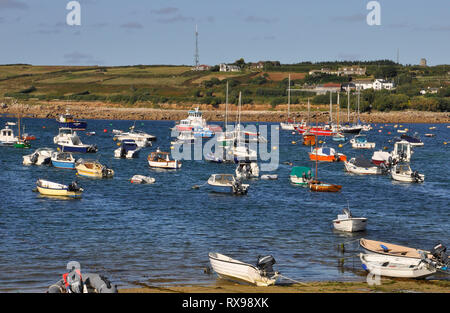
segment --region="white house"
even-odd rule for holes
[[[241,68],[239,66],[235,65],[230,65],[223,63],[219,65],[219,67],[221,72],[236,72],[241,71]]]
[[[394,84],[385,80],[380,79],[376,79],[373,83],[373,89],[376,90],[380,90],[385,89],[390,90],[394,88]]]
[[[368,89],[372,89],[373,87],[373,82],[369,81],[354,81],[355,88],[358,89],[363,90]]]

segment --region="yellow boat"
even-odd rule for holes
[[[36,183],[37,189],[40,194],[47,196],[59,196],[66,197],[77,198],[81,197],[83,190],[76,182],[73,182],[69,185],[65,185],[45,180],[39,179]]]
[[[81,176],[99,178],[106,178],[113,177],[114,175],[114,170],[108,168],[97,161],[93,160],[87,160],[79,159],[75,166],[76,171],[77,169],[77,174]]]

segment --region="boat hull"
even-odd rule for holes
[[[338,154],[338,155],[337,159],[334,155],[322,155],[313,153],[309,153],[310,160],[312,161],[329,162],[339,162],[339,161],[343,162],[347,160],[346,156],[342,154]]]
[[[378,175],[382,174],[382,171],[380,167],[375,166],[366,168],[364,167],[359,167],[349,162],[344,162],[345,167],[348,172],[356,174],[369,175]]]
[[[58,122],[59,126],[59,128],[70,128],[74,130],[85,130],[87,127],[87,122],[77,121],[73,121],[75,122]]]
[[[367,223],[367,219],[365,218],[351,218],[347,219],[339,219],[333,220],[333,225],[336,230],[348,232],[354,232],[363,231],[366,229]]]
[[[162,162],[152,161],[149,160],[148,162],[149,166],[154,168],[171,169],[177,169],[181,168],[182,164],[176,160],[166,162]]]
[[[48,196],[71,197],[69,198],[79,198],[83,195],[81,191],[69,191],[66,189],[57,189],[45,188],[38,186],[37,185],[37,189],[40,194]]]
[[[341,190],[342,186],[340,185],[336,185],[319,182],[315,181],[316,182],[310,182],[308,185],[311,191],[322,192],[337,192]]]
[[[91,151],[92,147],[93,146],[85,145],[76,146],[64,145],[58,145],[58,146],[61,151],[67,152],[80,153],[90,153],[95,151]]]
[[[58,161],[52,160],[51,162],[52,164],[55,168],[68,169],[74,170],[75,168],[75,162],[68,162]]]

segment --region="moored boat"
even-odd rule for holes
[[[230,192],[236,195],[244,195],[248,193],[249,184],[244,184],[239,180],[238,180],[231,174],[212,174],[209,178],[207,182],[210,186],[214,187],[215,191],[220,192]]]
[[[338,214],[337,219],[333,220],[333,225],[336,230],[350,232],[356,232],[365,230],[367,225],[367,218],[361,217],[353,217],[349,209],[348,208],[344,208],[343,210],[343,214]]]
[[[87,177],[98,178],[110,178],[114,176],[114,170],[111,169],[95,160],[88,160],[78,159],[75,166],[78,175]]]
[[[69,112],[67,109],[65,114],[61,114],[57,120],[60,128],[70,128],[74,130],[85,130],[87,127],[87,122],[83,121],[76,120]]]
[[[324,192],[337,192],[341,190],[342,186],[340,185],[331,184],[322,182],[317,180],[313,180],[308,183],[308,186],[311,191]]]
[[[361,157],[356,157],[358,158],[352,158],[348,161],[345,161],[344,164],[346,170],[351,173],[358,174],[369,174],[376,175],[383,174],[384,169],[388,170],[387,169],[387,167],[382,163],[378,166],[366,159]]]
[[[139,153],[141,149],[136,143],[134,140],[123,140],[120,147],[115,150],[114,151],[114,157],[117,158],[125,158],[129,159],[138,157]]]
[[[259,257],[256,265],[245,263],[219,253],[213,253],[209,253],[209,258],[212,269],[217,273],[219,277],[233,281],[249,283],[258,286],[267,286],[274,285],[278,279],[279,273],[273,270],[273,266],[276,262],[272,256]]]
[[[40,194],[48,196],[60,196],[65,197],[78,198],[82,196],[83,188],[79,187],[77,183],[73,181],[70,185],[65,185],[45,180],[39,179],[36,183],[37,189]]]
[[[174,160],[170,158],[170,153],[168,152],[163,152],[159,150],[159,147],[156,151],[152,152],[148,155],[148,163],[150,167],[168,169],[177,169],[181,168],[182,164],[179,160]]]
[[[259,167],[257,162],[253,161],[250,162],[246,161],[241,161],[243,162],[239,162],[235,171],[236,177],[238,179],[243,179],[258,178],[259,176]]]
[[[347,159],[345,155],[341,153],[338,153],[334,148],[326,147],[319,147],[321,148],[315,147],[309,154],[310,160],[312,161],[333,162],[346,161]]]
[[[291,183],[302,186],[307,187],[309,182],[312,181],[312,169],[308,167],[304,167],[296,166],[291,169],[290,175],[290,179]]]
[[[155,182],[156,181],[155,178],[147,176],[141,175],[135,175],[130,179],[131,183],[136,184],[151,184]]]
[[[392,167],[391,172],[391,176],[393,180],[404,182],[419,183],[424,182],[425,175],[421,174],[416,171],[412,171],[409,165],[410,164],[403,163],[401,164],[397,164]]]
[[[5,125],[5,129],[4,127],[1,131],[0,129],[0,146],[13,146],[17,139],[14,134],[13,130],[10,127],[9,129],[9,125]]]
[[[65,127],[67,128],[60,128],[57,136],[55,136],[53,140],[55,144],[57,144],[60,150],[65,152],[84,153],[96,153],[98,149],[96,145],[91,145],[83,144],[81,140],[77,134],[73,129]]]
[[[54,149],[50,148],[40,148],[33,152],[32,154],[23,156],[23,164],[26,165],[38,165],[49,164],[51,161],[51,156],[54,151]]]
[[[358,135],[353,138],[350,141],[352,148],[359,149],[374,149],[376,144],[373,142],[369,142],[367,141],[367,137],[364,135]]]
[[[53,166],[57,168],[68,169],[75,169],[75,163],[76,161],[72,154],[68,152],[62,152],[56,151],[58,152],[53,152],[51,156],[51,162]]]

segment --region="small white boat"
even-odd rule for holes
[[[154,178],[147,176],[139,175],[135,175],[130,179],[131,183],[136,184],[152,184],[156,181],[155,178]]]
[[[352,158],[348,161],[345,161],[344,164],[346,171],[356,174],[367,174],[378,175],[383,173],[383,169],[382,167],[386,165],[384,163],[380,163],[380,166],[378,166],[368,160],[367,160],[363,158]]]
[[[423,278],[435,274],[437,269],[421,259],[395,257],[376,254],[366,254],[360,253],[360,259],[362,263],[362,267],[367,271],[373,274],[381,276],[400,278]]]
[[[247,194],[249,186],[248,184],[242,184],[240,180],[238,180],[231,174],[212,174],[208,180],[207,183],[211,186],[215,187],[216,190],[220,192],[231,192],[237,195],[243,195]]]
[[[397,132],[400,133],[407,133],[408,129],[406,128],[404,129],[398,129]]]
[[[76,182],[73,182],[69,185],[65,185],[45,180],[39,179],[36,183],[37,189],[40,194],[48,196],[61,196],[66,197],[77,198],[81,197],[83,190]]]
[[[135,131],[134,126],[131,126],[129,132],[121,132],[116,134],[113,139],[114,140],[122,141],[127,140],[134,140],[139,147],[143,148],[148,146],[152,146],[152,141],[156,140],[156,137],[150,134],[140,131]]]
[[[52,154],[55,150],[51,148],[40,148],[31,154],[23,156],[23,164],[26,165],[41,165],[48,164],[51,162],[51,158]]]
[[[424,182],[425,175],[421,174],[416,171],[412,171],[409,165],[404,163],[402,164],[398,164],[393,166],[391,170],[391,176],[393,180],[404,182],[419,183]]]
[[[243,179],[258,178],[259,176],[259,167],[257,162],[239,162],[235,171],[236,177],[238,179]]]
[[[256,265],[253,265],[239,261],[219,253],[213,253],[209,253],[209,258],[212,269],[217,273],[219,277],[233,281],[249,283],[258,286],[267,286],[274,285],[280,273],[273,271],[273,264],[276,264],[275,259],[271,256],[260,257]]]
[[[114,157],[117,158],[125,158],[129,159],[138,157],[139,153],[141,149],[135,142],[134,140],[123,140],[120,147],[115,150],[114,151]]]
[[[278,179],[278,175],[276,174],[264,174],[266,175],[261,175],[260,179],[261,178],[263,180],[276,180]]]
[[[429,133],[423,134],[427,137],[435,137],[435,134]]]
[[[367,137],[364,135],[358,135],[353,138],[350,141],[352,148],[359,149],[374,149],[376,144],[373,142],[369,142],[367,141]]]
[[[150,167],[168,169],[177,169],[181,168],[182,164],[179,160],[172,160],[170,157],[170,153],[168,152],[163,152],[159,150],[159,147],[155,152],[151,152],[148,156],[148,163]]]
[[[349,209],[347,208],[343,209],[343,214],[338,214],[337,219],[333,220],[333,225],[336,230],[350,232],[356,232],[365,230],[367,225],[367,218],[361,217],[353,217]]]

